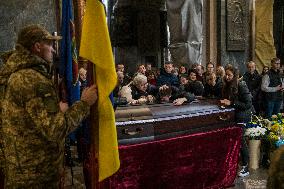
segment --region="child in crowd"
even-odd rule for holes
[[[155,86],[157,85],[157,81],[155,72],[151,70],[152,71],[148,71],[147,74],[148,83]]]
[[[205,78],[204,92],[203,96],[209,98],[215,98],[220,99],[222,95],[222,83],[216,81],[216,77],[215,73],[210,73],[212,74],[207,74]]]

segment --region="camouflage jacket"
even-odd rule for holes
[[[0,126],[0,136],[2,140],[1,167],[4,167],[5,181],[5,188],[59,188],[60,176],[63,166],[64,140],[67,134],[77,126],[88,114],[90,108],[86,102],[79,101],[75,103],[63,114],[59,108],[59,99],[52,81],[51,76],[48,72],[49,64],[39,57],[32,54],[19,45],[15,52],[9,57],[0,70],[0,85],[6,84],[5,94],[2,98],[2,113],[1,111],[2,123]]]

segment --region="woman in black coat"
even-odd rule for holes
[[[235,108],[235,119],[237,123],[246,123],[250,121],[251,120],[252,110],[252,97],[247,86],[245,82],[239,80],[239,74],[238,69],[229,64],[228,64],[225,69],[225,75],[223,84],[222,95],[222,100],[220,100],[221,104],[226,107],[231,107]],[[249,159],[248,152],[248,147],[244,136],[243,135],[242,140],[241,154],[243,169],[239,172],[239,176],[243,177],[249,175],[248,164]]]
[[[238,70],[232,66],[233,65],[228,64],[225,69],[225,73],[226,73],[224,78],[222,92],[222,96],[223,100],[221,100],[221,104],[225,106],[229,106],[235,108],[235,118],[237,123],[246,123],[250,121],[251,119],[252,113],[251,115],[252,109],[252,97],[246,84],[244,81],[240,81],[238,77],[239,77]]]

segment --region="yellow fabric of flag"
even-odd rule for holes
[[[99,181],[101,181],[115,173],[119,168],[120,165],[119,158],[117,136],[115,124],[114,110],[111,102],[109,96],[115,87],[117,80],[111,45],[106,20],[104,8],[102,4],[97,0],[87,0],[86,5],[86,10],[83,21],[80,49],[80,56],[87,59],[96,65],[95,70],[95,79],[98,89],[98,94],[99,140]]]
[[[274,1],[272,0],[258,0],[256,1],[255,2],[255,14],[256,12],[255,18],[256,22],[255,31],[255,38],[256,42],[255,47],[255,55],[256,55],[255,59],[256,67],[260,74],[264,66],[269,66],[270,68],[270,62],[272,58],[276,57],[276,52],[274,44],[273,31],[273,5]]]

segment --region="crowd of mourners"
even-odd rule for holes
[[[247,101],[251,101],[252,107],[247,110],[259,115],[269,118],[274,114],[279,113],[282,105],[282,85],[283,71],[280,66],[280,59],[274,57],[271,61],[271,67],[264,66],[262,73],[258,73],[255,63],[251,61],[247,63],[247,70],[241,77],[237,68],[229,64],[224,67],[220,66],[215,67],[214,63],[210,62],[204,67],[198,64],[194,64],[189,68],[185,65],[176,68],[171,62],[166,62],[163,68],[158,70],[152,67],[151,63],[138,65],[136,73],[131,74],[126,72],[124,64],[117,64],[116,67],[118,78],[118,83],[114,93],[118,103],[126,103],[134,105],[148,103],[153,103],[172,102],[176,105],[180,105],[184,103],[193,101],[195,99],[204,98],[211,98],[220,99],[220,103],[226,106],[251,106],[246,103],[238,104],[237,93],[242,92],[240,98],[248,98]],[[245,110],[247,107],[240,107],[239,110]],[[242,111],[243,116],[247,111]],[[247,96],[244,93],[249,92]]]

